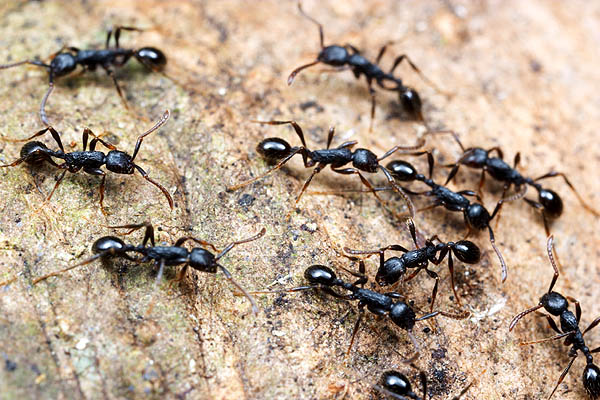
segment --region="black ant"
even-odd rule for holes
[[[402,400],[406,400],[410,399],[415,400],[426,400],[427,396],[427,378],[425,372],[411,364],[411,366],[419,371],[419,377],[422,388],[422,398],[414,392],[409,378],[403,374],[395,370],[388,370],[383,373],[379,384],[374,386],[374,388],[383,394],[392,398]],[[468,391],[475,381],[471,381],[457,396],[453,396],[452,400],[458,400]],[[486,369],[482,372],[485,373]]]
[[[550,326],[558,334],[549,338],[528,342],[521,343],[521,345],[528,345],[565,338],[564,345],[572,346],[569,352],[571,360],[563,372],[548,399],[550,399],[567,374],[578,355],[579,350],[586,358],[586,366],[583,373],[583,384],[588,394],[593,399],[600,398],[600,369],[593,362],[592,353],[600,352],[600,347],[591,350],[585,345],[584,335],[600,323],[600,317],[595,319],[582,333],[579,327],[581,308],[579,302],[570,296],[565,296],[552,290],[559,276],[559,272],[553,256],[553,236],[549,236],[547,243],[547,249],[549,260],[555,272],[548,290],[540,299],[539,304],[516,315],[509,325],[509,332],[513,329],[517,322],[526,315],[543,307],[550,315],[544,314]],[[568,301],[572,301],[576,308],[576,316],[568,308]],[[560,316],[560,330],[551,316]]]
[[[117,150],[115,146],[94,135],[90,129],[85,128],[82,135],[83,151],[65,152],[62,142],[58,133],[53,127],[49,126],[39,131],[29,138],[16,141],[27,141],[50,132],[59,147],[57,151],[48,149],[46,145],[38,141],[31,141],[23,144],[20,154],[20,158],[10,164],[0,165],[0,168],[17,166],[23,162],[32,165],[37,165],[46,162],[64,171],[58,176],[55,186],[45,201],[50,199],[67,172],[75,173],[82,169],[88,174],[102,176],[100,187],[100,205],[102,212],[106,214],[103,204],[106,174],[100,167],[105,166],[107,170],[119,174],[132,174],[137,170],[142,176],[146,180],[161,190],[168,201],[170,208],[173,209],[173,200],[170,194],[162,185],[151,179],[145,171],[134,162],[144,138],[161,127],[170,118],[170,112],[167,110],[154,126],[138,137],[132,156],[122,151]],[[110,150],[107,154],[96,150],[96,143],[100,143]],[[86,151],[88,138],[91,134],[92,138],[89,149]],[[64,160],[63,164],[57,164],[52,158]]]
[[[455,192],[445,186],[435,183],[431,178],[433,173],[434,163],[432,154],[428,151],[421,152],[411,154],[413,155],[427,155],[429,167],[429,178],[417,172],[416,168],[411,164],[402,160],[398,160],[392,161],[386,166],[386,170],[391,174],[396,181],[406,181],[404,182],[421,181],[432,189],[424,192],[415,192],[404,187],[400,187],[400,190],[411,195],[422,195],[435,198],[435,201],[430,205],[417,211],[423,211],[441,206],[443,206],[450,211],[463,213],[465,224],[468,229],[467,238],[472,230],[481,230],[488,229],[490,242],[498,258],[501,265],[501,278],[503,283],[507,277],[507,267],[503,257],[500,252],[495,243],[495,236],[491,227],[490,223],[494,217],[498,214],[505,199],[499,200],[491,214],[487,210],[483,205],[477,202],[472,202],[465,196],[473,196],[478,197],[474,191],[466,190]],[[374,187],[372,191],[380,191],[391,190],[389,187]],[[330,194],[333,192],[315,192],[311,194]],[[357,190],[343,190],[340,192],[353,192]]]
[[[425,123],[422,113],[422,102],[418,92],[414,89],[403,85],[402,80],[394,76],[394,71],[402,61],[406,60],[412,69],[420,75],[422,79],[438,91],[442,92],[430,80],[425,77],[419,69],[410,59],[407,55],[401,55],[396,58],[389,72],[385,73],[378,65],[388,46],[391,42],[384,45],[380,50],[374,63],[365,58],[354,46],[347,44],[343,46],[337,45],[324,46],[323,28],[321,24],[303,11],[301,1],[298,1],[298,9],[303,16],[318,26],[321,50],[317,56],[317,60],[297,68],[288,76],[288,85],[292,84],[297,74],[302,70],[320,63],[326,64],[337,68],[348,66],[358,80],[363,74],[366,79],[372,102],[371,111],[371,127],[375,114],[375,92],[372,86],[374,80],[381,89],[398,92],[400,103],[405,111],[418,120]],[[386,83],[391,83],[391,86],[386,86]]]
[[[395,183],[393,178],[388,170],[380,164],[380,161],[388,157],[399,150],[412,150],[421,147],[422,140],[415,146],[395,146],[378,158],[371,150],[360,148],[353,151],[352,147],[356,145],[358,141],[351,141],[345,142],[336,148],[329,149],[335,132],[333,126],[329,131],[326,149],[310,151],[307,147],[302,129],[295,121],[251,121],[261,124],[274,125],[291,124],[303,145],[292,147],[283,138],[268,138],[260,142],[257,147],[257,152],[263,156],[269,164],[277,163],[272,168],[260,175],[247,181],[233,186],[227,187],[227,191],[236,190],[259,180],[279,169],[297,154],[301,154],[305,168],[315,167],[303,186],[295,201],[296,205],[316,174],[329,165],[332,171],[345,175],[357,174],[361,181],[376,198],[383,203],[377,194],[372,185],[360,172],[375,173],[381,169],[390,184],[406,201],[410,211],[410,216],[414,215],[413,207],[410,200]],[[352,168],[341,168],[352,162]]]
[[[154,229],[150,223],[129,225],[113,226],[109,228],[119,228],[130,229],[129,233],[141,228],[145,228],[145,234],[141,246],[127,244],[117,237],[111,236],[106,236],[96,240],[92,246],[92,251],[95,255],[80,263],[66,268],[37,278],[32,281],[34,285],[50,277],[56,276],[73,269],[90,263],[100,258],[119,257],[139,263],[143,263],[151,261],[159,265],[159,271],[157,277],[157,282],[161,279],[165,266],[183,265],[174,281],[181,281],[185,276],[188,266],[200,272],[215,273],[220,269],[231,283],[244,294],[251,304],[253,313],[257,314],[258,308],[252,296],[240,285],[234,280],[230,272],[217,262],[237,245],[250,242],[261,238],[266,232],[265,227],[257,234],[251,237],[230,243],[223,250],[219,250],[212,244],[203,240],[192,237],[183,237],[178,239],[173,246],[155,246]],[[197,247],[190,250],[182,246],[185,242],[190,240],[202,246],[211,248],[217,255],[201,247]],[[143,257],[139,258],[131,257],[128,253],[137,253]],[[146,246],[149,240],[152,246]]]
[[[93,71],[99,67],[105,70],[107,75],[111,77],[118,93],[126,107],[128,107],[115,75],[115,69],[123,66],[133,57],[146,67],[152,71],[161,71],[165,67],[167,60],[163,52],[155,47],[144,47],[136,49],[120,48],[119,43],[120,34],[122,30],[133,31],[143,31],[134,27],[118,26],[114,28],[115,47],[109,47],[113,29],[108,30],[105,49],[96,50],[81,50],[75,47],[64,47],[52,56],[49,64],[36,60],[26,60],[10,64],[0,65],[0,69],[5,69],[26,64],[42,67],[49,71],[49,87],[42,101],[40,108],[40,119],[44,124],[49,125],[45,111],[45,107],[47,100],[54,88],[54,79],[68,75],[75,70],[78,65],[82,66],[84,71]]]
[[[428,269],[429,262],[438,265],[448,256],[448,267],[450,274],[452,288],[458,305],[462,306],[460,299],[456,291],[454,280],[454,264],[452,256],[453,252],[459,260],[468,264],[477,264],[480,260],[481,254],[479,249],[473,242],[466,240],[445,243],[440,241],[436,235],[427,240],[424,247],[419,247],[416,237],[416,230],[413,222],[409,220],[408,225],[416,250],[409,250],[400,245],[392,245],[372,251],[354,250],[345,247],[344,251],[352,255],[369,254],[379,254],[380,258],[379,268],[375,278],[376,282],[381,286],[393,285],[403,278],[408,269],[415,269],[410,276],[404,278],[404,282],[412,279],[423,269],[435,282],[432,292],[431,309],[432,312],[436,300],[439,278],[437,273]],[[404,253],[399,257],[391,257],[385,260],[385,251],[402,251]],[[435,244],[436,239],[439,243]]]
[[[417,340],[412,334],[412,330],[416,322],[425,320],[440,315],[456,319],[463,319],[468,317],[468,312],[458,315],[452,314],[442,311],[434,311],[418,318],[410,305],[401,299],[406,299],[403,295],[397,292],[379,293],[362,287],[369,279],[364,275],[365,269],[364,260],[359,260],[359,273],[348,270],[346,271],[360,278],[352,284],[339,279],[331,268],[321,265],[312,265],[305,270],[304,276],[309,282],[310,286],[301,286],[290,289],[267,291],[255,291],[250,294],[262,294],[303,291],[304,290],[319,289],[333,297],[350,301],[358,300],[359,315],[354,328],[348,350],[349,354],[353,344],[364,313],[364,307],[373,314],[380,316],[388,316],[394,324],[407,331],[409,337],[417,350],[415,355],[406,361],[414,360],[419,355],[419,346]],[[334,287],[339,287],[351,293],[349,294],[341,294],[333,290]]]
[[[541,210],[545,229],[548,236],[550,235],[548,219],[558,218],[563,213],[563,202],[559,195],[552,190],[544,188],[537,182],[544,179],[561,176],[567,185],[577,197],[582,207],[596,216],[600,216],[600,213],[587,204],[579,194],[564,173],[552,171],[534,179],[522,175],[516,169],[520,161],[520,152],[515,155],[514,162],[512,167],[503,160],[503,151],[498,147],[494,147],[487,150],[477,147],[465,148],[456,135],[450,131],[445,132],[451,134],[460,147],[463,153],[456,163],[449,165],[452,169],[447,179],[446,184],[454,178],[461,165],[482,170],[479,186],[479,192],[484,184],[486,171],[493,179],[504,183],[504,190],[503,197],[512,184],[518,193],[505,201],[521,199],[526,193],[527,185],[532,187],[538,191],[538,201],[525,198],[526,202],[534,208]],[[494,151],[498,157],[490,156]]]

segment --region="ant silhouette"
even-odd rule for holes
[[[236,246],[256,240],[262,237],[266,232],[265,227],[257,234],[251,237],[229,243],[223,250],[219,250],[212,244],[203,240],[192,237],[180,237],[173,246],[155,246],[154,229],[151,223],[146,223],[108,227],[118,229],[131,229],[128,234],[145,227],[145,233],[141,246],[127,244],[119,238],[112,236],[106,236],[96,240],[92,246],[92,252],[96,254],[80,263],[42,276],[33,280],[34,285],[49,278],[88,264],[98,259],[105,259],[118,257],[138,263],[144,263],[152,261],[160,267],[157,277],[157,283],[161,280],[165,266],[184,265],[173,282],[182,281],[189,266],[197,271],[215,274],[218,270],[222,271],[228,281],[244,294],[252,306],[252,310],[254,314],[258,313],[258,308],[252,296],[238,283],[234,280],[230,272],[219,263],[220,259]],[[192,241],[203,247],[197,247],[189,250],[183,246],[186,241]],[[132,257],[127,253],[133,253],[141,255],[141,259]],[[214,251],[215,255],[204,247],[208,247]],[[149,240],[152,246],[146,246]]]
[[[579,326],[581,315],[581,308],[579,302],[574,298],[552,291],[559,276],[559,272],[553,256],[553,236],[550,235],[547,242],[547,251],[550,262],[554,270],[554,274],[547,292],[540,299],[539,304],[516,315],[509,325],[509,332],[513,329],[517,322],[526,315],[543,307],[550,314],[544,314],[550,327],[558,334],[552,337],[534,341],[521,343],[521,345],[528,345],[551,341],[565,338],[564,345],[571,346],[569,353],[571,360],[560,376],[558,381],[548,399],[550,399],[564,379],[578,355],[578,350],[586,357],[586,365],[582,377],[584,387],[591,398],[596,399],[600,397],[600,369],[593,362],[593,353],[600,352],[600,347],[590,350],[585,343],[584,335],[600,323],[600,317],[596,318],[582,333]],[[568,301],[574,302],[576,309],[576,316],[568,309],[569,305]],[[560,330],[555,322],[551,316],[560,316]]]
[[[105,49],[80,50],[79,48],[65,46],[51,56],[50,64],[37,60],[26,60],[9,64],[0,65],[0,69],[6,69],[27,64],[47,69],[49,74],[49,87],[42,101],[39,112],[42,123],[49,125],[45,109],[47,101],[54,88],[54,80],[67,75],[74,71],[79,64],[84,71],[94,71],[99,67],[105,70],[108,76],[112,78],[116,89],[125,107],[129,108],[115,75],[115,70],[123,66],[133,57],[150,70],[156,72],[162,71],[167,63],[166,57],[162,51],[153,47],[144,47],[136,49],[121,48],[119,44],[120,35],[122,30],[143,32],[143,29],[127,26],[117,26],[112,29],[108,30]],[[110,41],[114,30],[115,47],[110,47]]]
[[[340,71],[349,68],[358,80],[363,74],[366,79],[371,100],[371,120],[369,132],[372,130],[372,125],[375,114],[375,91],[372,86],[374,81],[381,89],[398,93],[399,101],[403,108],[410,116],[427,125],[422,114],[422,101],[417,91],[411,87],[405,86],[400,78],[394,76],[395,70],[405,59],[410,66],[423,80],[437,91],[443,93],[434,83],[424,76],[418,67],[404,54],[396,58],[391,69],[387,73],[382,70],[379,64],[388,47],[393,41],[386,43],[380,50],[374,63],[365,58],[358,49],[349,44],[343,46],[337,45],[324,46],[324,40],[323,25],[303,11],[301,1],[298,0],[298,9],[303,16],[318,26],[321,50],[314,61],[296,68],[288,77],[288,85],[292,84],[296,76],[300,71],[320,63],[336,67]]]
[[[585,202],[564,173],[553,171],[547,173],[534,179],[530,177],[525,177],[516,170],[521,159],[520,152],[516,153],[512,167],[503,160],[503,152],[498,146],[486,150],[479,147],[473,147],[465,148],[457,135],[450,131],[438,131],[438,133],[451,133],[463,153],[455,163],[445,166],[452,167],[445,184],[453,180],[461,165],[476,169],[481,169],[481,175],[478,192],[480,193],[485,180],[486,171],[494,179],[505,184],[502,198],[506,201],[513,201],[525,197],[528,185],[537,190],[538,194],[538,201],[523,198],[529,205],[541,211],[547,237],[550,235],[549,220],[558,218],[563,213],[563,202],[560,196],[552,190],[543,187],[538,181],[554,177],[562,177],[567,185],[573,192],[584,209],[596,216],[600,216],[599,212]],[[517,194],[508,198],[504,196],[512,184],[516,187]],[[492,157],[492,153],[496,153],[497,157]]]
[[[448,267],[450,274],[452,288],[457,304],[462,306],[455,287],[453,254],[461,261],[471,265],[480,262],[481,254],[479,249],[472,241],[464,240],[444,243],[435,235],[426,241],[424,247],[419,247],[416,237],[416,230],[413,220],[407,222],[416,250],[409,250],[400,245],[392,245],[375,250],[353,250],[345,247],[344,251],[349,254],[356,255],[368,254],[368,257],[378,253],[380,257],[379,269],[374,280],[381,286],[386,286],[395,284],[406,274],[408,269],[415,269],[410,275],[404,278],[404,282],[412,280],[422,269],[431,277],[436,280],[432,291],[431,310],[433,311],[438,289],[439,277],[437,273],[428,269],[429,263],[439,265],[448,255]],[[399,251],[403,253],[400,257],[391,257],[385,260],[385,251]],[[433,242],[437,240],[437,245]]]
[[[298,153],[302,156],[305,168],[311,168],[315,166],[310,176],[306,181],[295,201],[296,205],[316,174],[329,165],[333,172],[345,175],[358,175],[362,183],[380,202],[385,203],[377,194],[372,185],[360,172],[375,173],[381,169],[391,186],[406,201],[411,218],[414,214],[414,208],[410,200],[397,185],[387,169],[380,165],[380,161],[388,157],[399,150],[412,150],[421,147],[422,140],[415,146],[394,146],[379,158],[370,150],[362,148],[352,150],[358,141],[348,141],[333,149],[329,149],[335,133],[333,126],[329,131],[326,149],[322,149],[313,151],[307,148],[302,128],[293,120],[287,121],[251,121],[256,123],[270,125],[281,125],[288,124],[292,126],[300,139],[302,146],[291,147],[286,140],[277,137],[265,139],[258,144],[257,151],[271,164],[277,163],[273,167],[262,174],[254,178],[236,185],[227,187],[226,191],[232,191],[242,188],[259,180],[279,169]],[[341,168],[352,162],[353,168]]]
[[[118,149],[113,145],[96,136],[90,129],[85,128],[82,135],[83,151],[66,152],[58,133],[53,127],[49,126],[39,131],[29,138],[9,141],[21,142],[28,141],[21,147],[20,158],[10,164],[0,165],[0,168],[13,167],[25,162],[30,165],[39,165],[46,162],[63,171],[58,177],[56,183],[45,201],[49,201],[53,194],[64,178],[66,172],[75,173],[81,170],[91,175],[102,176],[99,190],[101,211],[106,214],[103,204],[106,176],[106,172],[100,168],[106,165],[106,169],[114,173],[131,175],[137,170],[143,178],[161,190],[168,202],[171,209],[173,209],[173,199],[167,190],[157,182],[151,179],[145,171],[134,162],[144,138],[158,129],[167,122],[171,113],[167,110],[155,125],[138,137],[132,156]],[[30,140],[43,135],[49,132],[58,145],[59,151],[51,150],[42,142]],[[107,154],[96,150],[96,143],[100,143],[110,150]],[[64,160],[63,164],[57,164],[52,158]],[[93,137],[90,143],[89,150],[86,150],[89,136]]]
[[[347,354],[350,353],[366,307],[368,311],[378,316],[388,316],[394,324],[406,331],[417,352],[406,361],[410,362],[417,358],[420,352],[420,347],[416,339],[412,334],[412,330],[416,322],[426,320],[441,315],[455,319],[463,319],[468,317],[471,313],[453,314],[442,311],[434,311],[420,317],[416,317],[416,313],[408,303],[403,300],[405,296],[396,292],[380,293],[361,287],[369,281],[365,274],[364,260],[359,260],[359,273],[341,268],[360,279],[351,284],[339,279],[331,268],[323,265],[312,265],[305,270],[304,277],[309,282],[309,286],[301,286],[289,289],[254,291],[250,294],[267,294],[293,292],[317,289],[333,297],[349,301],[357,300],[359,313],[357,320],[355,324]],[[350,293],[341,294],[332,289],[338,286]],[[352,257],[345,256],[355,261]]]

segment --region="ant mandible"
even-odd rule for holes
[[[550,235],[549,223],[548,219],[556,219],[563,213],[563,202],[560,196],[552,190],[543,187],[538,181],[548,178],[560,176],[575,195],[584,209],[596,216],[600,216],[599,212],[586,203],[564,173],[553,171],[547,173],[534,179],[530,177],[525,177],[516,170],[520,160],[520,152],[516,153],[512,167],[503,160],[503,151],[498,147],[493,147],[487,150],[479,147],[465,148],[455,133],[451,131],[441,131],[437,133],[450,133],[458,144],[463,153],[456,163],[448,165],[451,169],[447,179],[446,184],[454,178],[461,165],[482,170],[479,185],[479,192],[484,184],[486,171],[494,179],[504,184],[503,198],[510,186],[514,184],[517,194],[504,201],[518,200],[526,195],[527,186],[531,186],[538,191],[538,202],[524,197],[524,199],[529,205],[541,211],[547,236]],[[495,152],[497,157],[490,156]]]
[[[352,284],[339,279],[331,268],[321,265],[312,265],[305,270],[304,275],[310,285],[281,290],[255,291],[249,293],[254,294],[267,294],[287,292],[294,292],[307,290],[318,289],[333,297],[349,301],[358,300],[359,315],[356,321],[347,353],[349,354],[355,340],[364,312],[364,308],[376,315],[389,317],[395,325],[406,331],[416,350],[416,354],[409,358],[407,362],[414,360],[418,356],[420,347],[412,332],[415,323],[441,315],[455,319],[463,319],[469,316],[468,312],[457,315],[441,311],[434,311],[417,318],[416,314],[408,303],[400,299],[406,299],[403,295],[397,292],[379,293],[362,287],[368,280],[365,274],[364,260],[359,260],[359,273],[344,269],[359,279]],[[351,293],[341,294],[332,289],[339,287]]]
[[[49,88],[44,96],[39,110],[42,123],[49,125],[45,109],[47,101],[54,88],[54,80],[67,75],[74,71],[79,64],[84,71],[93,71],[99,67],[105,70],[108,76],[112,78],[116,89],[126,108],[128,108],[127,102],[123,94],[115,75],[115,69],[122,67],[133,57],[150,70],[157,72],[163,70],[168,60],[162,51],[153,47],[144,47],[136,49],[123,48],[119,47],[119,39],[122,30],[133,31],[144,31],[139,28],[127,26],[115,26],[114,31],[115,47],[110,48],[110,41],[113,33],[113,29],[108,30],[105,49],[80,50],[79,48],[65,46],[52,56],[49,64],[36,60],[27,60],[9,64],[0,65],[0,69],[5,69],[27,64],[45,68],[49,74]]]
[[[107,170],[115,173],[131,175],[137,170],[143,178],[161,190],[168,202],[171,209],[173,209],[173,199],[167,190],[157,182],[151,179],[145,171],[134,162],[144,138],[158,129],[167,122],[171,113],[167,110],[154,126],[138,137],[132,156],[115,148],[115,146],[94,135],[90,129],[85,128],[82,135],[83,151],[65,152],[62,142],[58,133],[53,127],[49,126],[26,139],[15,141],[29,141],[22,146],[20,153],[20,158],[10,164],[0,165],[0,168],[17,166],[23,162],[32,165],[38,165],[46,162],[64,171],[58,176],[56,183],[46,200],[48,201],[62,181],[66,172],[75,173],[82,169],[88,174],[102,176],[99,190],[101,211],[106,215],[103,204],[106,176],[106,172],[100,168],[105,165]],[[49,132],[58,145],[60,150],[51,150],[42,142],[29,140],[43,135]],[[110,150],[107,154],[95,149],[98,142]],[[65,161],[61,164],[57,164],[52,157]],[[87,142],[90,135],[93,137],[87,150]]]
[[[405,59],[410,66],[421,78],[438,92],[442,92],[435,84],[425,77],[416,65],[404,54],[396,58],[390,71],[385,73],[378,65],[388,46],[391,42],[386,43],[380,50],[374,63],[365,58],[354,46],[347,44],[343,46],[337,45],[324,46],[323,28],[321,24],[303,11],[301,1],[298,0],[298,9],[303,16],[318,26],[321,50],[314,61],[296,68],[288,77],[288,85],[292,84],[297,74],[308,67],[321,63],[338,68],[349,67],[358,80],[363,74],[366,79],[371,99],[371,115],[370,132],[375,114],[375,92],[372,86],[374,80],[381,89],[398,93],[400,103],[405,111],[412,117],[426,124],[422,114],[422,101],[416,90],[403,84],[401,79],[394,76],[394,71]],[[390,82],[392,86],[385,85]]]
[[[534,341],[521,343],[521,345],[535,344],[565,338],[564,345],[573,347],[568,351],[571,360],[560,376],[558,381],[548,399],[550,399],[567,374],[578,355],[580,350],[586,358],[586,366],[583,373],[583,384],[588,394],[593,399],[600,398],[600,369],[593,362],[593,353],[600,352],[600,347],[590,350],[585,343],[584,335],[600,323],[600,317],[596,318],[582,333],[579,326],[581,315],[581,308],[579,302],[574,298],[552,291],[559,276],[559,272],[553,256],[553,236],[550,235],[547,242],[547,251],[550,262],[554,270],[554,274],[547,292],[540,299],[539,304],[516,315],[509,325],[509,332],[513,329],[517,322],[526,315],[543,307],[550,315],[544,314],[550,326],[557,334],[552,337]],[[576,316],[568,309],[569,305],[568,301],[574,302],[576,309]],[[560,330],[551,316],[560,316]]]
[[[234,280],[230,272],[223,266],[218,261],[237,245],[250,242],[261,238],[266,232],[265,227],[257,234],[248,238],[232,242],[226,246],[223,250],[219,250],[212,244],[203,240],[192,237],[183,237],[178,239],[173,246],[155,246],[154,227],[149,223],[118,226],[113,226],[109,228],[117,228],[130,229],[129,233],[145,227],[145,234],[141,246],[127,244],[119,238],[112,236],[106,236],[96,240],[92,246],[92,251],[95,255],[80,263],[48,274],[37,278],[33,281],[34,285],[49,278],[90,263],[100,258],[105,259],[112,257],[118,257],[139,263],[143,263],[151,261],[159,265],[159,271],[157,277],[157,281],[161,279],[165,266],[183,265],[174,281],[180,281],[184,278],[188,266],[200,272],[215,273],[220,269],[228,281],[244,294],[251,304],[253,313],[258,313],[258,308],[252,296],[238,283]],[[197,247],[189,250],[182,245],[187,241],[192,241],[200,245],[212,249],[214,253],[202,247]],[[131,257],[128,253],[137,253],[143,257],[139,258]],[[149,240],[152,246],[146,246]]]
[[[393,189],[402,196],[408,205],[410,216],[414,216],[414,209],[410,200],[395,183],[389,171],[379,162],[399,150],[413,150],[422,146],[423,140],[419,141],[416,146],[395,146],[378,158],[371,150],[360,148],[353,151],[352,147],[356,145],[356,141],[345,142],[336,148],[329,149],[335,132],[333,126],[329,131],[326,149],[310,151],[307,147],[302,129],[295,121],[252,121],[260,124],[275,125],[289,124],[293,127],[303,146],[292,147],[286,140],[279,138],[268,138],[260,142],[257,147],[257,151],[271,164],[278,163],[262,174],[254,178],[236,185],[227,187],[227,191],[237,190],[261,179],[279,169],[298,153],[302,156],[305,168],[315,167],[303,186],[295,201],[296,205],[316,174],[329,165],[333,172],[345,175],[358,175],[361,181],[375,196],[380,202],[384,203],[377,194],[372,185],[360,172],[374,173],[381,170]],[[353,168],[341,168],[352,162]]]
[[[412,279],[423,269],[430,277],[436,280],[432,291],[431,310],[433,311],[438,289],[439,277],[437,273],[428,269],[429,262],[438,265],[448,256],[448,267],[450,275],[452,288],[457,304],[461,306],[460,298],[456,291],[454,279],[454,267],[453,254],[461,261],[471,265],[479,262],[481,255],[480,250],[473,242],[466,240],[444,243],[435,235],[426,241],[424,247],[419,247],[416,237],[416,230],[413,222],[409,219],[408,225],[416,250],[409,250],[400,245],[392,245],[372,251],[354,250],[345,247],[344,251],[349,254],[356,255],[366,254],[370,255],[379,254],[380,258],[379,268],[376,274],[375,280],[381,286],[393,285],[403,278],[409,269],[415,269],[404,281],[408,281]],[[390,250],[404,252],[400,257],[391,257],[385,260],[385,252]],[[439,243],[435,244],[436,239]]]

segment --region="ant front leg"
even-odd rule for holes
[[[107,49],[110,48],[109,45],[112,34],[114,30],[114,37],[117,50],[119,47],[120,49],[119,41],[120,35],[122,30],[142,32],[144,30],[136,27],[126,26],[116,26],[110,29],[109,29],[107,33],[106,46]]]
[[[90,148],[89,146],[90,151],[95,151],[97,143],[101,143],[104,146],[110,150],[117,150],[117,148],[112,144],[106,141],[105,141],[98,136],[95,135],[89,128],[85,128],[83,134],[83,139],[82,137],[83,145],[83,149],[85,152],[87,143],[88,137],[90,134],[93,138],[90,143]]]
[[[350,344],[349,346],[346,354],[349,355],[358,332],[360,325],[362,319],[364,315],[364,309],[365,305],[360,303],[359,302],[358,307],[359,311],[357,320],[355,324],[351,338]]]
[[[131,112],[131,110],[126,99],[120,86],[115,75],[115,74],[114,70],[110,67],[106,67],[106,65],[104,68],[107,74],[112,80],[120,98],[121,98],[122,102],[124,106],[127,111]]]
[[[144,238],[142,242],[142,247],[146,247],[147,242],[150,241],[153,247],[155,245],[155,241],[154,230],[153,225],[147,221],[140,224],[131,224],[116,226],[107,226],[108,228],[115,229],[131,229],[122,235],[128,235],[142,228],[146,228],[145,231]]]
[[[173,200],[169,192],[161,185],[157,182],[150,178],[148,175],[142,168],[135,164],[133,164],[133,167],[139,171],[143,178],[158,188],[163,193],[167,200],[169,204],[171,210],[173,210],[174,204]]]

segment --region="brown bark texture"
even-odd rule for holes
[[[346,354],[357,315],[356,304],[311,292],[256,296],[261,312],[254,317],[245,298],[235,296],[225,276],[189,271],[181,283],[169,286],[180,267],[167,267],[163,281],[155,288],[156,266],[123,260],[97,261],[32,286],[34,278],[89,258],[91,244],[101,236],[117,234],[110,226],[152,221],[159,243],[171,244],[181,236],[196,236],[219,247],[267,228],[265,237],[233,249],[221,262],[246,289],[285,288],[304,284],[303,270],[314,263],[334,267],[345,280],[352,278],[338,267],[357,268],[341,255],[342,247],[372,249],[396,243],[412,248],[409,231],[369,194],[322,195],[306,194],[294,211],[294,198],[309,175],[299,157],[258,183],[230,193],[224,189],[265,171],[268,166],[254,148],[262,138],[277,136],[299,146],[299,140],[289,127],[261,126],[250,120],[295,119],[304,129],[309,148],[325,148],[328,127],[336,127],[335,146],[350,139],[380,155],[393,145],[414,143],[424,128],[404,117],[394,94],[378,91],[373,133],[369,133],[370,96],[363,78],[356,80],[350,71],[324,73],[319,65],[303,72],[290,87],[286,76],[296,67],[313,59],[319,49],[317,27],[299,14],[295,1],[158,1],[3,1],[0,7],[0,61],[5,62],[47,57],[64,45],[86,48],[103,46],[107,29],[115,25],[143,27],[145,32],[123,32],[121,46],[161,48],[169,58],[165,74],[150,73],[134,59],[117,73],[131,109],[128,113],[103,70],[59,79],[46,111],[69,151],[79,150],[85,126],[126,151],[131,151],[138,136],[169,108],[172,120],[144,141],[137,162],[174,195],[175,207],[171,212],[161,192],[138,176],[107,175],[105,218],[98,207],[99,177],[69,173],[48,204],[43,200],[55,183],[56,169],[23,165],[0,170],[0,282],[17,277],[15,282],[0,289],[0,398],[368,399],[383,398],[372,386],[384,370],[396,368],[409,376],[420,394],[417,371],[401,362],[415,350],[405,332],[367,312],[351,352]],[[397,55],[407,54],[428,78],[453,95],[449,98],[431,88],[404,63],[396,70],[406,84],[419,90],[430,127],[456,129],[466,146],[501,147],[508,162],[520,151],[520,171],[533,178],[554,169],[566,173],[588,203],[600,205],[599,92],[600,3],[596,1],[305,1],[304,9],[324,25],[326,44],[353,44],[372,60],[385,42],[396,39],[380,62],[387,70]],[[450,399],[475,380],[465,399],[546,399],[570,357],[561,341],[519,347],[519,342],[554,335],[543,315],[531,314],[509,333],[508,324],[513,315],[537,303],[552,278],[541,215],[522,201],[506,204],[493,228],[509,268],[508,280],[502,285],[499,266],[485,231],[470,236],[483,249],[482,261],[474,266],[456,262],[456,287],[471,317],[459,321],[442,317],[417,324],[414,333],[423,351],[414,364],[427,373],[431,398]],[[556,289],[581,301],[583,328],[598,315],[598,219],[584,210],[560,177],[542,182],[562,195],[566,210],[551,226],[563,270]],[[42,128],[37,111],[48,84],[45,70],[25,66],[0,71],[0,132],[3,138],[24,138]],[[418,213],[414,220],[423,238],[436,234],[443,240],[460,240],[467,234],[460,214],[438,209]],[[400,287],[420,315],[427,313],[433,281],[423,273]],[[316,176],[308,192],[362,187],[356,176],[341,176],[327,169]],[[580,380],[585,360],[578,358],[553,399],[583,399],[586,395]],[[449,137],[439,136],[427,141],[439,166],[456,160],[461,151]],[[434,269],[441,276],[437,308],[456,313],[446,261]],[[462,168],[452,189],[477,189],[480,172]],[[502,194],[502,184],[486,179],[483,202],[490,211]],[[20,143],[0,141],[0,163],[18,159]],[[373,256],[366,261],[367,273],[373,279],[379,262]],[[600,344],[600,330],[585,335],[591,348]],[[382,194],[401,213],[403,205],[393,196]],[[443,182],[448,169],[436,168],[435,179]],[[123,237],[125,241],[141,242],[142,232]],[[382,174],[368,176],[375,184],[385,184]],[[427,167],[423,159],[410,159],[421,171]],[[416,207],[426,207],[427,199],[415,198]],[[49,137],[41,139],[51,148],[57,147]]]

